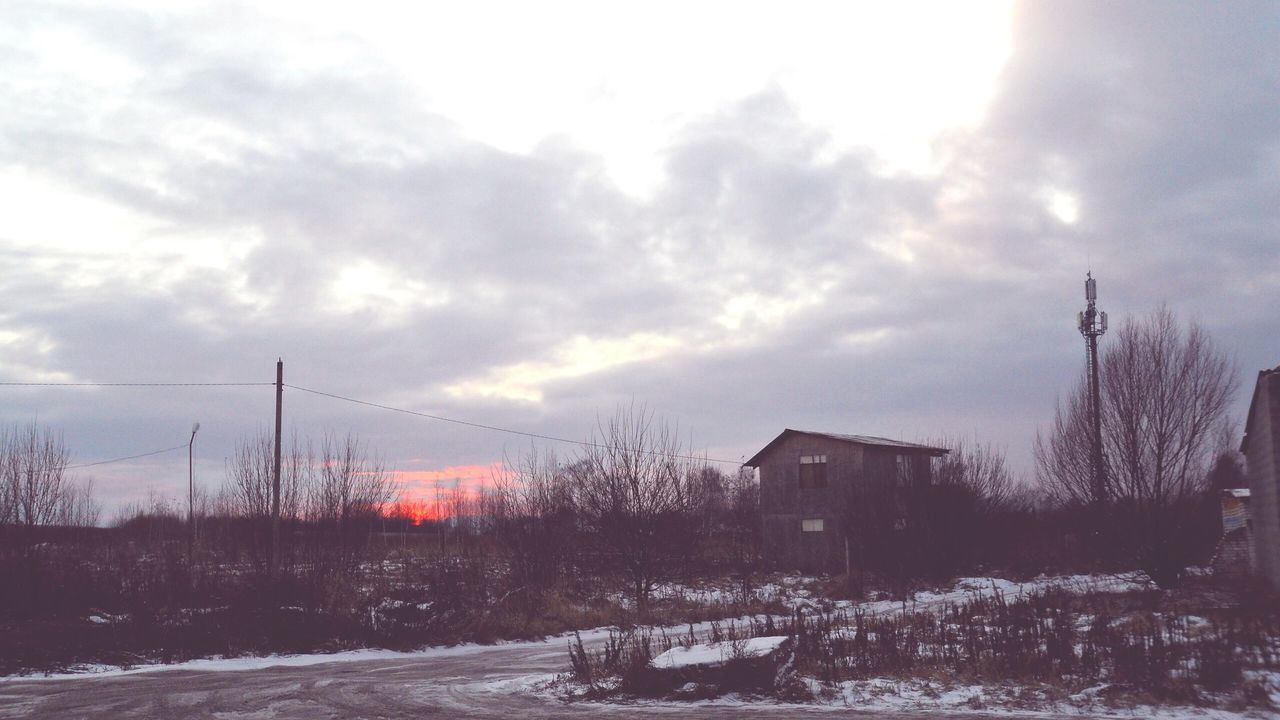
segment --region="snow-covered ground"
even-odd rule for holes
[[[167,671],[232,672],[279,667],[303,667],[332,663],[345,663],[380,660],[405,660],[446,658],[477,654],[500,648],[520,649],[541,648],[561,650],[574,633],[564,633],[533,641],[503,641],[493,644],[468,643],[451,646],[437,646],[408,651],[399,651],[380,649],[362,649],[329,653],[281,654],[254,656],[204,658],[166,664],[150,664],[125,667],[102,664],[85,664],[74,666],[66,672],[0,676],[0,681],[62,680],[89,677],[108,677]],[[618,629],[606,627],[578,632],[584,643],[601,642]]]
[[[888,713],[1004,713],[1031,716],[1074,716],[1132,718],[1199,718],[1203,720],[1235,720],[1264,717],[1280,718],[1275,712],[1225,710],[1230,699],[1207,696],[1206,701],[1217,708],[1117,704],[1104,684],[1066,696],[1060,688],[1003,684],[983,685],[948,681],[944,678],[880,678],[831,684],[805,679],[816,705]],[[425,648],[417,651],[361,650],[322,654],[204,659],[166,665],[150,665],[125,668],[96,665],[78,666],[73,672],[0,679],[4,682],[129,675],[168,670],[211,672],[256,670],[274,667],[302,668],[331,663],[462,658],[483,653],[492,655],[465,661],[498,673],[486,679],[483,674],[472,683],[491,695],[535,695],[551,702],[564,698],[566,686],[550,682],[567,668],[567,656],[562,654],[573,632],[535,641]],[[758,597],[792,608],[859,611],[871,614],[931,611],[996,592],[1011,600],[1055,588],[1076,594],[1138,591],[1153,587],[1140,572],[1115,575],[1044,576],[1021,582],[989,577],[962,578],[942,588],[915,593],[908,599],[875,598],[860,602],[817,597],[818,579],[798,575],[778,576],[757,588]],[[704,642],[685,647],[674,647],[655,658],[655,666],[675,668],[768,654],[783,646],[786,637],[774,636],[735,642]],[[783,710],[791,705],[774,700],[728,695],[712,700],[677,703],[669,701],[637,701],[635,705],[673,710],[703,706],[766,705]],[[667,597],[697,598],[711,605],[733,600],[732,589],[724,586],[688,587],[669,585],[659,589]],[[1247,681],[1280,709],[1280,672],[1252,670],[1246,673]],[[508,653],[527,665],[531,653],[538,655],[540,672],[506,673]],[[603,627],[579,632],[587,647],[599,647],[616,628]],[[713,623],[704,622],[665,629],[673,635],[690,631],[705,638]],[[1188,616],[1190,625],[1203,624],[1203,618]]]
[[[331,653],[203,658],[167,664],[151,664],[126,667],[102,664],[85,664],[73,666],[69,672],[0,676],[0,681],[58,680],[87,677],[106,677],[168,671],[228,672],[263,669],[273,667],[301,667],[330,663],[432,657],[442,657],[472,653],[486,649],[491,646],[467,644],[449,647],[436,647],[413,651],[396,651],[377,649],[364,649]]]
[[[1116,708],[1101,701],[1107,687],[1099,686],[1071,696],[1059,697],[1051,690],[1014,686],[950,684],[924,680],[906,681],[886,678],[861,681],[849,681],[833,686],[825,686],[813,681],[808,684],[815,698],[813,703],[798,704],[732,694],[712,699],[689,701],[677,704],[667,701],[633,701],[634,706],[664,710],[679,706],[694,714],[698,708],[771,707],[782,711],[808,709],[816,705],[833,709],[851,709],[874,716],[908,715],[914,718],[926,713],[944,713],[948,717],[970,714],[981,717],[996,715],[1039,718],[1094,718],[1109,720],[1257,720],[1280,718],[1276,711],[1238,710],[1202,706],[1133,704]],[[1273,706],[1280,709],[1280,674],[1270,673]],[[532,685],[532,691],[550,695],[552,690]],[[607,703],[593,703],[604,708]]]
[[[1199,690],[1199,705],[1142,704],[1142,688],[1101,685],[1070,693],[1057,684],[980,684],[956,682],[944,677],[890,678],[824,683],[803,677],[816,705],[872,712],[916,713],[938,711],[962,713],[1142,718],[1162,717],[1225,720],[1244,718],[1280,718],[1280,671],[1247,669],[1243,685],[1251,688],[1247,694],[1241,687],[1223,695]],[[937,613],[952,605],[961,605],[979,596],[1001,595],[1009,603],[1055,589],[1072,595],[1115,594],[1152,590],[1156,586],[1140,571],[1114,574],[1042,576],[1020,582],[994,577],[959,578],[945,587],[915,593],[907,598],[874,597],[866,601],[833,600],[817,596],[813,589],[820,586],[817,579],[794,575],[777,578],[757,589],[757,594],[794,609],[855,612],[881,616],[902,613]],[[676,668],[695,664],[721,663],[730,658],[730,643],[694,642],[691,636],[683,648],[676,646],[655,658],[655,666]],[[701,705],[774,704],[774,699],[746,698],[730,694],[710,700],[689,701],[689,707]],[[1195,615],[1177,615],[1177,632],[1198,631],[1212,625],[1208,619]],[[665,588],[667,596],[719,598],[714,589],[676,587]],[[1085,632],[1095,621],[1089,614],[1074,617],[1079,632]],[[1246,694],[1253,709],[1237,711],[1229,708],[1244,708]],[[1271,710],[1259,710],[1269,702]]]
[[[731,660],[766,656],[776,651],[788,640],[787,636],[751,638],[736,642],[727,641],[695,644],[686,647],[676,646],[654,658],[652,662],[654,667],[666,669],[675,669],[696,666],[708,666],[722,664]]]
[[[1011,600],[1052,589],[1064,590],[1073,594],[1104,593],[1121,593],[1149,589],[1155,586],[1144,573],[1135,571],[1113,574],[1044,575],[1025,581],[1014,581],[996,577],[968,577],[956,579],[949,587],[916,592],[908,599],[890,599],[886,593],[869,601],[833,600],[821,597],[813,590],[823,582],[818,577],[795,574],[775,575],[750,591],[751,600],[763,603],[778,603],[793,610],[798,607],[825,610],[858,609],[871,615],[897,611],[925,610],[968,600],[976,594],[991,595],[998,593]],[[650,593],[654,601],[677,600],[708,607],[726,605],[742,601],[742,592],[727,581],[690,583],[669,582],[656,585]],[[627,607],[634,603],[624,594],[616,593],[609,599]]]
[[[880,678],[864,681],[847,681],[833,685],[824,685],[812,680],[808,683],[818,703],[875,712],[926,712],[930,711],[996,713],[1057,717],[1064,716],[1081,716],[1093,718],[1196,718],[1202,720],[1237,720],[1241,718],[1278,717],[1274,714],[1200,706],[1133,704],[1116,706],[1103,701],[1109,686],[1101,685],[1066,696],[1052,688],[1006,684],[989,685],[939,682],[935,680],[908,680]],[[1249,679],[1260,684],[1270,696],[1273,707],[1280,708],[1280,672],[1254,672]],[[1221,698],[1223,706],[1229,702],[1229,698]]]
[[[1144,573],[1135,571],[1115,574],[1040,576],[1026,581],[1014,581],[993,577],[969,577],[957,579],[949,588],[917,592],[910,598],[901,600],[881,599],[864,602],[836,601],[830,605],[835,609],[856,609],[869,614],[881,614],[904,611],[909,612],[933,610],[952,604],[962,603],[978,595],[992,596],[998,593],[1010,601],[1056,589],[1079,595],[1098,593],[1124,593],[1150,589],[1155,586]],[[790,604],[813,603],[805,599],[796,599]]]
[[[1141,574],[1042,576],[1022,583],[993,577],[961,578],[945,589],[919,592],[907,601],[883,599],[860,602],[844,600],[830,601],[816,597],[811,587],[820,582],[818,578],[796,574],[780,575],[754,589],[756,597],[765,601],[776,601],[789,608],[856,609],[871,614],[926,610],[966,600],[977,594],[1002,593],[1009,599],[1052,588],[1061,588],[1076,593],[1099,592],[1124,592],[1149,588],[1151,582]],[[335,662],[437,656],[481,651],[490,645],[464,644],[411,651],[367,649],[328,653],[197,659],[178,663],[141,665],[128,667],[94,664],[76,665],[67,672],[22,676],[26,679],[132,674],[165,670],[237,671],[279,666],[302,666]],[[654,598],[681,598],[707,606],[727,604],[735,599],[734,590],[724,583],[693,585],[667,583],[654,588]],[[603,639],[618,628],[603,627],[581,631],[580,636],[588,643]],[[564,632],[532,643],[561,643],[573,634]],[[692,625],[695,632],[706,632],[712,623],[703,621]],[[120,617],[99,615],[89,620],[93,622],[118,621]],[[687,629],[687,624],[667,629],[674,631]],[[724,622],[747,621],[745,616]]]

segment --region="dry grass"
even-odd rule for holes
[[[713,625],[707,632],[669,636],[663,630],[636,631],[612,637],[604,650],[592,654],[579,644],[570,648],[572,675],[596,696],[669,694],[670,689],[651,681],[647,660],[676,644],[783,634],[791,637],[793,654],[779,671],[773,693],[795,698],[795,677],[810,677],[833,686],[841,682],[891,678],[1034,688],[1037,697],[1062,696],[1106,684],[1108,703],[1233,703],[1253,707],[1269,702],[1265,692],[1249,691],[1246,670],[1280,670],[1280,615],[1273,597],[1262,597],[1257,590],[1201,584],[1175,593],[1156,592],[1074,595],[1057,589],[1009,601],[998,593],[978,595],[934,611],[870,615],[862,611],[814,612],[798,610],[782,619]]]

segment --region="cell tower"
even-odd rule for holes
[[[1093,496],[1096,503],[1104,503],[1107,496],[1107,487],[1102,447],[1099,372],[1097,353],[1098,338],[1107,331],[1107,313],[1096,309],[1096,281],[1088,271],[1085,286],[1087,309],[1077,315],[1078,329],[1086,341],[1087,353],[1087,367],[1089,382],[1089,407],[1091,439],[1091,456]]]

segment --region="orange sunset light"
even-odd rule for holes
[[[453,505],[460,500],[467,501],[473,500],[484,489],[491,486],[494,478],[502,475],[504,469],[499,461],[485,465],[452,466],[436,470],[396,471],[391,473],[393,482],[399,490],[399,499],[390,509],[391,514],[412,518],[415,524],[447,518],[454,514]]]

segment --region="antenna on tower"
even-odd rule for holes
[[[1085,293],[1087,308],[1077,314],[1077,325],[1079,331],[1086,341],[1089,388],[1089,407],[1091,438],[1091,456],[1089,460],[1092,467],[1092,482],[1094,501],[1099,504],[1105,502],[1107,494],[1107,485],[1102,447],[1100,405],[1099,370],[1097,355],[1098,339],[1107,331],[1107,313],[1098,310],[1096,306],[1097,294],[1097,284],[1091,273],[1091,267],[1086,274]]]

